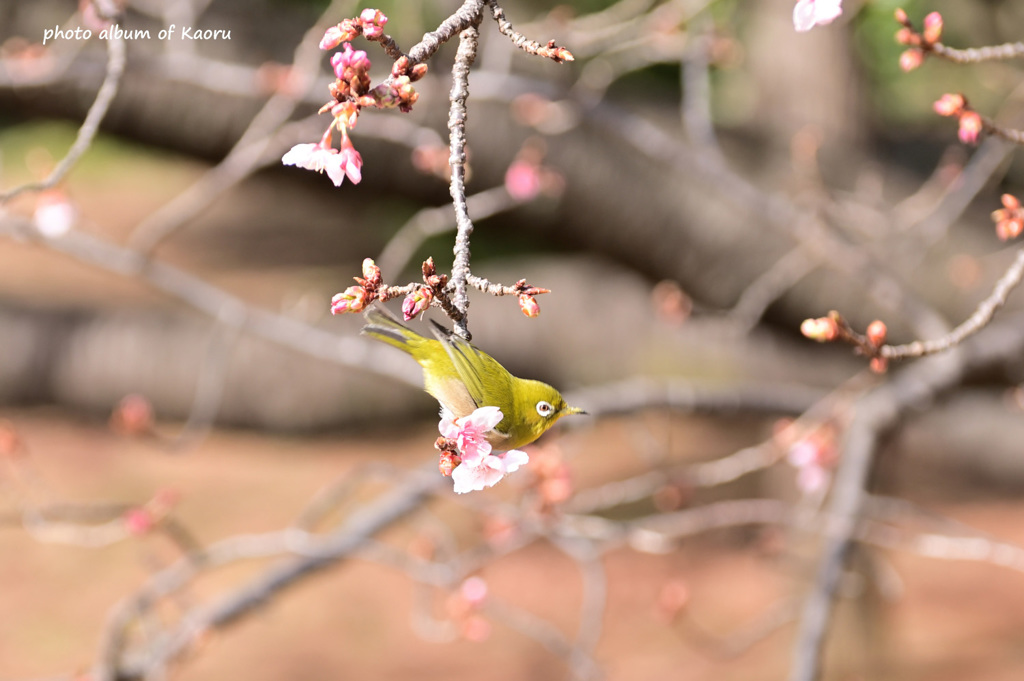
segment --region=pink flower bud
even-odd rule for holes
[[[336,124],[339,130],[350,129],[355,126],[358,118],[359,108],[354,102],[349,101],[346,101],[335,104],[331,109],[331,113],[336,120]]]
[[[909,72],[921,66],[924,60],[924,52],[918,48],[912,48],[904,51],[900,56],[899,61],[900,68],[905,72]]]
[[[363,34],[367,39],[374,40],[383,35],[383,26],[387,23],[388,19],[380,10],[367,8],[361,12],[358,22],[361,25]]]
[[[322,50],[329,50],[335,48],[345,40],[352,38],[347,38],[345,33],[341,30],[340,26],[336,25],[328,28],[325,33],[319,44],[319,48]]]
[[[877,374],[881,374],[886,373],[888,366],[888,359],[881,357],[874,357],[870,362],[869,366],[871,371]]]
[[[404,319],[408,321],[429,309],[434,296],[432,291],[428,288],[417,288],[405,298],[402,308]]]
[[[380,285],[382,278],[380,269],[371,258],[365,258],[362,264],[362,275],[368,285],[375,287]]]
[[[519,297],[519,304],[523,312],[527,317],[534,318],[540,315],[540,310],[539,305],[533,296],[525,294],[521,294]]]
[[[894,13],[895,19],[900,23],[905,25],[908,24],[909,20],[908,16],[905,11],[901,8],[897,8]]]
[[[414,82],[425,76],[428,70],[428,65],[425,63],[418,63],[411,67],[409,74],[410,80]]]
[[[946,93],[932,105],[935,112],[942,116],[950,116],[959,115],[963,110],[966,104],[965,100],[961,94],[952,94]]]
[[[1024,229],[1024,220],[1020,217],[1008,217],[997,222],[996,227],[996,232],[999,239],[1005,241],[1015,238],[1021,234]]]
[[[999,241],[1009,241],[1012,239],[1016,239],[1021,236],[1021,231],[1024,230],[1024,219],[1017,217],[1005,220],[1001,220],[995,224],[995,236],[999,238]]]
[[[451,477],[453,471],[459,464],[458,458],[453,453],[445,451],[440,454],[439,463],[439,471],[443,477]]]
[[[364,309],[372,300],[368,292],[362,286],[350,286],[343,292],[337,294],[332,298],[331,311],[332,314],[338,314],[352,312],[358,312]]]
[[[910,29],[905,27],[898,30],[895,36],[897,43],[905,45],[917,45],[919,42],[915,33]]]
[[[359,19],[364,23],[376,23],[382,25],[386,24],[388,20],[386,16],[379,10],[370,8],[366,8],[361,13]]]
[[[836,339],[839,334],[839,330],[838,325],[835,320],[829,317],[824,317],[813,319],[807,319],[802,322],[800,329],[802,334],[807,338],[821,342],[828,342]]]
[[[866,333],[869,342],[876,348],[877,348],[884,344],[887,336],[887,327],[881,320],[874,320],[868,327]]]
[[[940,12],[931,12],[925,17],[924,22],[923,38],[926,43],[933,44],[939,41],[943,28],[943,20]]]
[[[1019,236],[1024,228],[1024,214],[1021,210],[1020,201],[1013,195],[1004,193],[1001,197],[1003,208],[993,211],[991,217],[996,224],[996,233],[1001,240],[1005,241]]]
[[[360,74],[368,71],[371,65],[366,52],[362,50],[353,50],[350,43],[345,43],[342,51],[334,54],[331,58],[331,64],[337,78],[346,81],[351,81]]]
[[[958,136],[961,141],[966,144],[976,144],[979,136],[983,129],[984,125],[980,115],[974,111],[966,111],[960,115],[959,124]]]

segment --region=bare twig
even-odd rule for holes
[[[933,53],[957,64],[971,64],[995,60],[1003,60],[1024,57],[1024,41],[993,46],[986,46],[978,48],[958,49],[949,47],[941,43],[934,43],[929,47]]]
[[[383,272],[397,273],[407,266],[414,253],[425,240],[433,236],[443,234],[456,229],[452,205],[448,204],[442,206],[424,208],[418,211],[402,226],[385,246],[377,261]],[[519,205],[519,201],[511,197],[503,185],[485,190],[467,197],[467,210],[479,220],[502,213]]]
[[[1005,304],[1008,297],[1024,276],[1024,249],[1020,249],[1012,264],[998,281],[989,296],[979,304],[974,313],[963,322],[947,334],[940,338],[926,341],[917,341],[902,345],[884,345],[878,350],[882,357],[894,359],[921,357],[947,351],[961,343],[965,339],[979,331],[989,324],[997,311]]]
[[[865,500],[865,489],[880,440],[898,421],[907,409],[927,402],[939,392],[955,385],[962,377],[965,366],[960,350],[954,350],[948,353],[929,357],[893,376],[892,380],[866,395],[856,403],[853,418],[846,431],[831,497],[826,510],[828,521],[826,540],[819,559],[813,587],[804,601],[790,675],[791,681],[813,681],[818,678],[821,662],[821,651],[831,617],[833,597],[839,585],[848,553],[856,534]]]
[[[26,191],[36,191],[51,188],[61,181],[90,146],[108,109],[118,90],[126,59],[126,50],[124,38],[111,32],[111,36],[107,41],[108,58],[105,77],[82,124],[79,128],[76,139],[67,153],[44,180],[19,186],[5,192],[0,192],[0,205]]]
[[[505,18],[504,11],[498,4],[496,0],[486,0],[492,11],[493,17],[497,24],[500,32],[511,40],[516,47],[530,54],[551,59],[559,63],[566,61],[573,61],[574,57],[566,48],[557,46],[553,39],[544,45],[528,38],[515,30],[509,21]]]
[[[253,306],[197,277],[172,266],[148,260],[134,251],[114,245],[100,238],[78,231],[72,231],[58,239],[44,239],[26,221],[8,216],[0,222],[0,235],[32,239],[53,250],[105,271],[131,278],[136,278],[215,319],[236,319],[243,330],[284,346],[345,366],[371,370],[412,386],[420,386],[420,376],[404,363],[397,365],[388,359],[389,353],[378,351],[384,346],[354,337],[341,337],[317,327]]]
[[[353,514],[343,526],[322,538],[315,538],[297,529],[268,537],[254,537],[215,546],[185,562],[181,561],[154,575],[140,592],[120,604],[108,619],[93,677],[101,681],[129,678],[141,678],[165,670],[167,665],[189,650],[202,632],[223,627],[244,616],[281,590],[323,569],[349,557],[379,532],[417,510],[426,498],[446,481],[434,470],[413,471],[390,491]],[[178,590],[194,577],[197,565],[209,565],[211,560],[230,562],[244,558],[297,552],[299,557],[287,562],[276,564],[245,586],[205,608],[196,610],[140,661],[126,656],[128,630],[134,620],[153,605],[158,598]]]

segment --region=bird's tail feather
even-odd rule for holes
[[[372,307],[365,312],[366,325],[362,328],[361,333],[398,348],[411,354],[412,350],[410,344],[425,338],[405,325],[384,308]]]

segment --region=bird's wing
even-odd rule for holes
[[[431,320],[434,327],[433,331],[447,353],[460,379],[477,407],[488,406],[496,406],[502,411],[504,418],[494,429],[500,433],[506,434],[515,417],[512,396],[512,377],[497,361],[442,326]]]
[[[468,342],[452,333],[436,322],[432,321],[434,335],[441,343],[452,362],[455,369],[477,407],[485,406],[484,378],[475,367],[480,366],[482,362],[481,353]]]

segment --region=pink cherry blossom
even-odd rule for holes
[[[842,14],[842,0],[798,0],[793,12],[793,20],[796,31],[805,32],[810,30],[817,25],[827,25]]]
[[[486,456],[476,465],[471,465],[465,462],[456,467],[452,473],[453,487],[454,491],[460,494],[483,489],[494,485],[504,477],[505,472],[500,459],[495,456]]]
[[[511,473],[529,462],[529,458],[527,454],[520,450],[510,450],[501,454],[501,458],[504,464],[506,473]]]
[[[439,430],[442,436],[455,441],[460,454],[461,463],[451,472],[455,492],[459,494],[491,487],[509,473],[513,472],[528,462],[529,458],[525,452],[514,450],[492,455],[492,447],[485,437],[503,418],[502,410],[493,406],[486,406],[477,409],[469,415],[456,419],[449,417],[442,418],[439,424]]]
[[[494,485],[509,473],[513,472],[523,465],[528,462],[528,454],[519,450],[512,450],[496,455],[490,455],[482,457],[477,464],[468,464],[465,460],[453,470],[452,477],[454,484],[454,491],[461,494],[466,492],[480,490]]]
[[[336,187],[341,185],[346,176],[355,184],[360,183],[362,158],[349,141],[346,147],[347,136],[343,136],[343,147],[341,153],[322,140],[318,143],[297,144],[282,156],[282,163],[320,172],[326,172]]]
[[[469,415],[457,419],[447,418],[442,418],[438,428],[442,436],[455,441],[463,463],[473,467],[477,466],[483,458],[490,455],[492,447],[486,439],[486,433],[495,427],[504,417],[499,407],[493,406],[485,406],[477,409]]]

